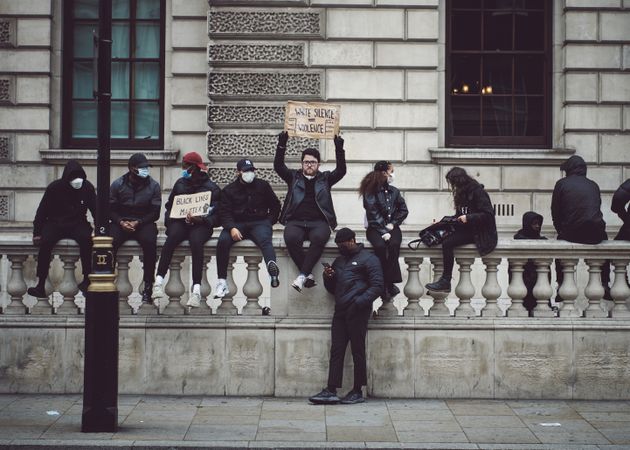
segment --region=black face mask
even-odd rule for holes
[[[349,256],[353,253],[353,249],[350,248],[345,246],[340,246],[339,249],[340,254],[347,257],[348,256]]]

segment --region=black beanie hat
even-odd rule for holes
[[[336,233],[335,238],[335,243],[346,242],[355,239],[356,235],[355,232],[348,228],[343,228],[339,229]]]

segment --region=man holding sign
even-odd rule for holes
[[[186,306],[199,307],[201,300],[200,286],[203,268],[203,257],[204,245],[212,236],[214,227],[220,225],[217,211],[220,198],[220,188],[208,177],[206,165],[202,161],[201,156],[195,152],[189,152],[182,157],[182,176],[176,182],[166,204],[165,222],[167,238],[162,249],[158,266],[156,279],[153,288],[152,298],[157,299],[164,295],[163,283],[175,249],[183,240],[188,240],[192,255],[192,275],[193,287]]]

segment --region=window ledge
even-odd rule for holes
[[[110,157],[112,165],[126,165],[129,158],[132,154],[140,152],[144,154],[152,165],[170,165],[176,161],[180,150],[163,149],[165,150],[144,150],[140,149],[134,150],[111,150]],[[53,163],[64,163],[71,158],[79,161],[88,163],[97,161],[98,153],[96,149],[47,149],[39,151],[43,161]]]
[[[562,162],[575,153],[575,148],[533,149],[529,148],[429,148],[432,161],[438,164],[451,164],[455,163],[468,164],[483,163],[491,161],[515,165],[547,165]]]

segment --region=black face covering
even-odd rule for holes
[[[346,246],[340,246],[339,249],[340,254],[343,256],[349,256],[353,254],[353,249],[350,248]]]

